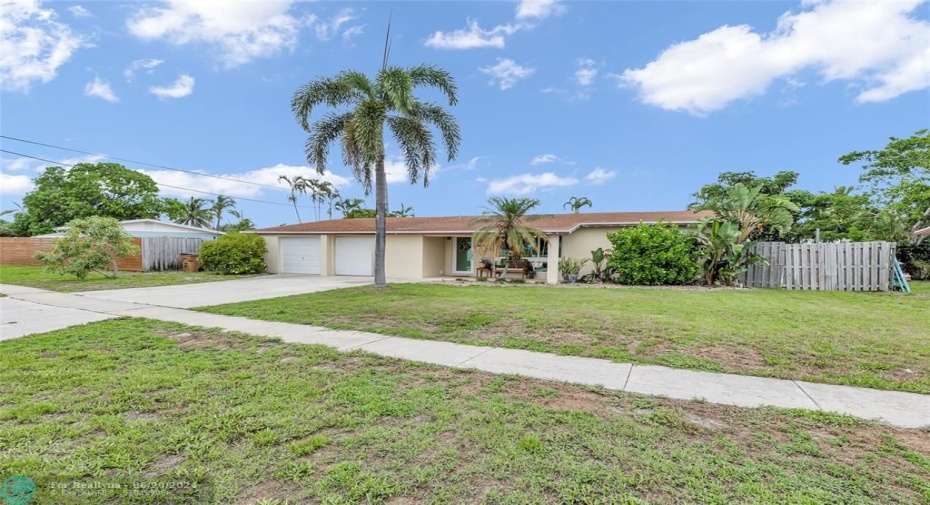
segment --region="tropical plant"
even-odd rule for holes
[[[285,175],[281,175],[277,178],[279,182],[284,182],[288,185],[290,192],[288,199],[293,205],[298,222],[298,223],[302,223],[298,208],[298,201],[297,194],[303,192],[303,176],[296,176],[292,178]]]
[[[62,238],[55,240],[50,250],[36,253],[35,257],[44,263],[49,272],[61,274],[71,274],[82,280],[91,272],[98,272],[109,277],[116,277],[118,270],[117,262],[118,258],[139,254],[139,249],[133,242],[133,237],[126,232],[115,218],[94,216],[88,218],[71,220],[67,225],[67,230]]]
[[[232,232],[221,236],[214,240],[202,242],[199,252],[199,261],[205,270],[217,272],[223,274],[254,274],[264,272],[266,268],[264,256],[267,252],[266,242],[260,235]]]
[[[221,226],[221,231],[227,232],[240,231],[244,231],[252,229],[256,227],[254,222],[250,219],[245,217],[243,213],[237,210],[233,210],[229,213],[239,221],[232,223],[228,223]]]
[[[605,263],[610,257],[610,251],[606,251],[602,248],[598,248],[595,250],[591,251],[591,256],[592,270],[590,279],[594,281],[608,281],[612,270],[608,267],[606,267]]]
[[[219,195],[213,203],[211,210],[215,216],[216,222],[214,229],[219,230],[221,226],[222,217],[224,212],[229,209],[236,209],[236,201],[230,197]]]
[[[407,207],[402,202],[399,209],[391,213],[392,217],[399,217],[403,218],[410,217],[414,217],[413,210],[415,210],[411,207]]]
[[[184,203],[179,215],[175,216],[173,221],[179,224],[203,228],[211,228],[212,219],[215,214],[211,207],[211,201],[206,199],[191,197],[188,201]]]
[[[794,222],[794,213],[800,212],[800,208],[786,197],[779,195],[761,195],[762,185],[750,187],[738,182],[735,186],[727,187],[722,197],[716,197],[705,202],[695,209],[713,211],[718,219],[737,223],[739,227],[738,243],[742,243],[759,234],[766,228],[771,230],[780,235],[787,233]]]
[[[570,257],[564,257],[559,259],[559,270],[565,280],[572,282],[576,282],[578,280],[578,276],[582,268],[586,265],[589,260],[587,259],[578,259]]]
[[[350,199],[346,198],[336,201],[334,207],[338,210],[342,212],[344,218],[348,218],[352,212],[356,210],[361,208],[364,203],[364,199],[354,198]]]
[[[568,201],[563,204],[563,208],[570,209],[574,213],[579,213],[581,208],[586,206],[589,207],[593,207],[593,202],[589,198],[585,197],[578,197],[572,196]]]
[[[698,259],[704,281],[708,285],[721,284],[731,286],[735,284],[736,278],[747,270],[750,265],[763,261],[761,256],[750,252],[752,241],[739,242],[740,230],[738,223],[713,219],[705,219],[699,224],[697,237],[699,245]]]
[[[374,177],[376,218],[375,251],[375,286],[385,287],[385,248],[387,205],[387,184],[385,168],[385,132],[389,131],[402,153],[411,184],[422,178],[424,185],[428,185],[430,172],[437,163],[436,147],[430,127],[438,129],[446,149],[449,162],[455,159],[460,143],[460,131],[455,119],[439,105],[422,101],[414,96],[414,91],[421,87],[438,88],[451,106],[457,103],[457,89],[451,74],[434,66],[424,65],[407,68],[388,65],[389,46],[386,42],[381,69],[372,79],[358,71],[344,71],[333,77],[319,78],[300,87],[294,95],[291,104],[292,112],[309,136],[305,146],[308,163],[322,174],[325,170],[330,144],[340,140],[344,164],[352,167],[356,177],[362,184],[367,194],[371,189]],[[325,115],[310,125],[311,112],[322,105],[343,110]]]
[[[543,231],[527,224],[544,216],[528,214],[532,209],[539,205],[539,201],[535,199],[519,198],[491,197],[482,217],[471,220],[470,225],[482,225],[474,232],[473,239],[474,246],[484,253],[496,257],[505,252],[512,260],[516,261],[522,258],[525,250],[537,251],[537,240],[547,240],[547,236]],[[506,275],[506,268],[501,271],[500,276]]]
[[[624,228],[606,235],[613,247],[607,266],[613,270],[617,282],[632,285],[668,285],[691,284],[696,278],[698,268],[693,234],[682,232],[676,225],[660,223],[650,225],[642,223],[634,227]]]

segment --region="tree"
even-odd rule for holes
[[[185,225],[203,228],[210,228],[214,213],[211,209],[211,201],[200,198],[191,197],[188,201],[183,203],[183,207],[180,214],[175,217],[174,222]]]
[[[403,218],[410,217],[414,217],[413,210],[415,210],[411,207],[405,206],[402,202],[399,209],[391,213],[391,217],[399,217]]]
[[[221,226],[220,230],[224,232],[244,231],[252,229],[256,227],[254,222],[250,219],[245,217],[243,213],[237,210],[233,210],[229,213],[239,221],[232,223],[228,223]]]
[[[511,259],[518,260],[524,255],[524,251],[528,248],[535,252],[539,251],[536,244],[538,240],[547,240],[546,234],[542,231],[527,224],[544,216],[538,215],[529,215],[530,211],[539,205],[539,200],[524,198],[514,199],[499,197],[492,197],[489,201],[483,216],[473,220],[469,223],[482,225],[474,232],[473,243],[476,248],[495,257],[503,252],[509,255]],[[507,273],[502,271],[500,275]]]
[[[791,171],[780,171],[771,177],[759,177],[752,171],[739,172],[725,171],[718,175],[717,182],[703,186],[698,192],[691,195],[695,200],[688,207],[692,209],[702,206],[710,201],[725,198],[728,188],[741,184],[747,187],[760,187],[760,194],[768,196],[783,195],[787,193],[789,188],[797,183],[799,173]]]
[[[739,226],[738,244],[759,235],[767,228],[779,235],[783,235],[789,231],[794,222],[794,212],[801,212],[798,206],[782,195],[765,195],[761,193],[763,186],[747,187],[742,183],[726,188],[724,195],[720,197],[714,197],[701,205],[697,206],[695,210],[710,210],[716,213],[716,219],[732,222]]]
[[[219,230],[221,225],[222,217],[223,213],[228,209],[236,209],[236,201],[232,198],[221,195],[219,195],[213,204],[210,210],[215,215],[216,223],[214,229]]]
[[[354,198],[350,199],[346,197],[345,199],[337,200],[334,205],[336,209],[342,212],[344,218],[348,218],[353,211],[361,208],[364,203],[364,199]]]
[[[298,176],[291,178],[284,175],[280,175],[277,181],[285,181],[288,185],[290,190],[290,194],[287,199],[293,204],[295,212],[297,216],[298,223],[302,223],[300,216],[297,203],[297,193],[302,192],[303,182],[303,176]]]
[[[147,175],[114,163],[78,163],[69,169],[56,166],[46,168],[43,174],[34,179],[35,188],[24,196],[22,200],[25,216],[19,220],[30,225],[18,227],[27,231],[38,229],[46,230],[61,226],[75,219],[96,216],[111,217],[118,220],[157,218],[162,210],[158,187],[152,178]]]
[[[49,251],[36,253],[36,258],[45,263],[48,270],[53,273],[74,275],[79,279],[84,280],[89,273],[95,271],[107,276],[116,278],[118,272],[117,259],[139,254],[139,249],[133,242],[133,238],[120,225],[118,220],[108,217],[90,217],[73,220],[67,224],[68,228],[64,236],[55,241]]]
[[[839,162],[846,165],[865,161],[859,180],[869,185],[873,196],[890,211],[898,215],[913,232],[930,224],[930,130],[922,129],[910,137],[903,139],[892,137],[883,150],[855,151],[840,157]]]
[[[568,201],[563,204],[563,208],[567,209],[571,209],[573,213],[579,213],[580,209],[585,206],[589,207],[593,207],[593,202],[586,197],[578,197],[572,196]]]
[[[387,186],[385,168],[385,129],[389,130],[402,153],[411,183],[415,183],[422,177],[424,186],[428,185],[430,171],[438,162],[431,126],[439,130],[450,162],[456,157],[460,142],[460,131],[455,119],[439,105],[419,100],[413,94],[418,87],[434,87],[444,94],[450,106],[455,105],[457,89],[452,76],[447,72],[431,65],[404,68],[387,65],[388,48],[386,46],[381,70],[372,79],[358,71],[344,71],[332,78],[322,78],[306,83],[294,94],[291,105],[293,113],[308,136],[306,151],[308,163],[320,173],[324,173],[330,145],[340,139],[344,163],[352,167],[356,177],[363,185],[367,194],[371,189],[374,176],[376,217],[375,252],[375,286],[385,287],[385,248],[387,205]],[[313,110],[323,105],[343,110],[325,115],[311,125],[310,118]]]

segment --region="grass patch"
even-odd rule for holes
[[[38,503],[483,503],[826,503],[918,503],[930,500],[930,442],[924,432],[889,428],[839,416],[773,409],[749,409],[670,400],[401,361],[359,353],[341,354],[324,347],[298,345],[139,319],[123,318],[0,343],[0,475],[28,475],[39,483]],[[49,481],[114,483],[187,483],[153,498],[106,487],[88,500],[70,500],[50,494]]]
[[[223,275],[210,272],[184,272],[176,271],[154,272],[119,272],[116,278],[110,278],[96,272],[90,273],[86,279],[81,280],[69,275],[61,275],[47,272],[43,266],[0,265],[0,283],[19,285],[62,292],[72,292],[171,285],[218,281],[250,277],[246,275]]]
[[[567,288],[475,285],[395,284],[382,291],[364,287],[202,308],[208,312],[260,319],[366,331],[405,337],[514,348],[709,371],[726,372],[930,394],[930,327],[927,323],[930,301],[927,294],[816,292],[776,290],[697,290],[654,288]],[[913,283],[921,293],[927,283]]]

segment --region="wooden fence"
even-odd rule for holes
[[[196,238],[168,237],[143,237],[141,244],[142,253],[141,262],[144,271],[159,270],[175,270],[180,269],[178,254],[197,254],[204,239]]]
[[[182,253],[197,253],[203,240],[198,238],[166,237],[135,237],[134,242],[141,250],[141,254],[132,257],[120,258],[117,262],[117,268],[122,271],[145,271],[179,269],[178,255]],[[34,257],[36,252],[48,250],[57,238],[7,237],[1,237],[0,242],[0,264],[17,265],[30,265],[37,266],[43,264]]]
[[[761,242],[753,245],[751,251],[765,258],[765,262],[751,266],[740,278],[740,282],[746,287],[783,288],[797,290],[871,291],[887,291],[891,289],[891,272],[894,255],[894,243],[886,242],[827,243],[789,244],[774,242]]]

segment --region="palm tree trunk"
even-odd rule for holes
[[[387,199],[386,172],[385,174],[384,155],[380,154],[377,160],[375,168],[376,215],[375,219],[376,223],[375,244],[375,263],[374,267],[375,279],[375,285],[378,289],[386,286],[385,263],[386,227]]]

